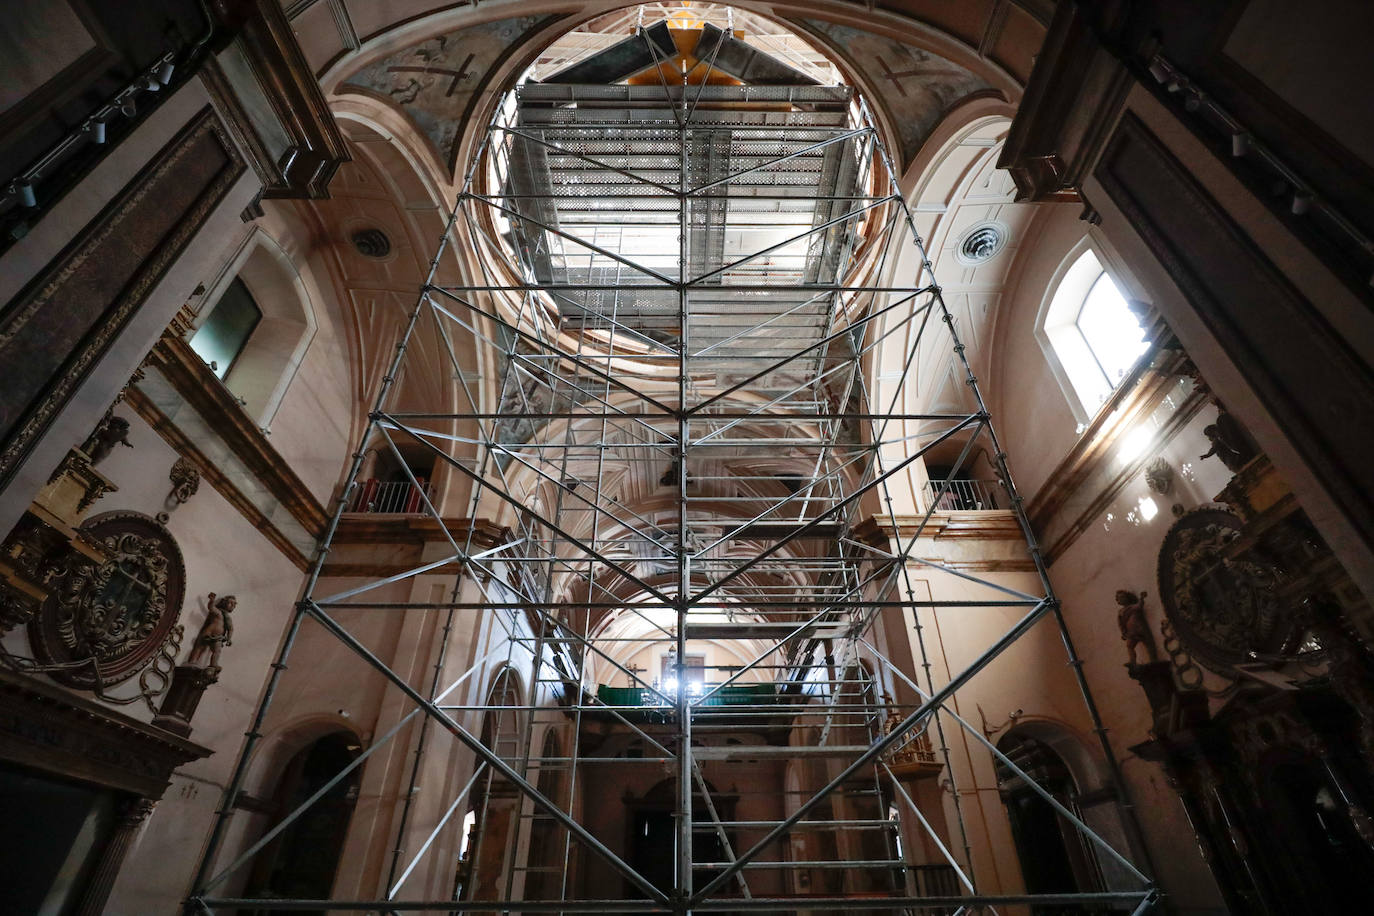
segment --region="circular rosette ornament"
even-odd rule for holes
[[[172,634],[179,617],[184,596],[185,573],[181,553],[170,533],[155,521],[137,513],[115,512],[94,517],[81,527],[82,538],[105,558],[101,561],[74,551],[60,570],[49,597],[28,626],[34,657],[56,681],[72,687],[98,690],[134,677],[157,656]]]
[[[1166,533],[1158,559],[1159,596],[1165,612],[1188,652],[1206,667],[1226,675],[1234,675],[1233,666],[1250,660],[1256,655],[1273,656],[1282,652],[1293,636],[1295,622],[1277,597],[1278,571],[1244,549],[1242,520],[1231,512],[1220,508],[1204,507],[1183,514]]]

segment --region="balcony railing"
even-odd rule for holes
[[[425,500],[434,498],[432,485],[423,478],[418,479],[421,486],[417,487],[409,481],[382,481],[375,478],[360,481],[348,511],[356,513],[418,514],[425,511]]]
[[[1000,483],[994,480],[953,479],[940,481],[926,481],[924,495],[927,505],[934,503],[935,511],[995,510],[1005,508],[1005,499]]]

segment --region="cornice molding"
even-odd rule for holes
[[[1209,400],[1206,390],[1198,385],[1178,404],[1165,423],[1155,431],[1149,447],[1111,473],[1088,502],[1074,501],[1087,488],[1091,488],[1115,459],[1116,447],[1121,437],[1164,401],[1180,378],[1190,375],[1191,362],[1182,350],[1160,349],[1155,359],[1142,361],[1141,367],[1103,405],[1073,447],[1049,475],[1045,484],[1027,504],[1027,516],[1032,528],[1041,539],[1045,564],[1052,564],[1098,518],[1129,482],[1137,477],[1163,444],[1173,438]],[[1082,507],[1071,519],[1064,514],[1071,502]]]
[[[0,759],[155,800],[162,796],[176,767],[210,756],[211,750],[159,728],[141,722],[57,686],[0,668]]]
[[[326,510],[263,435],[223,385],[177,333],[169,329],[154,347],[146,364],[156,368],[194,410],[214,426],[215,432],[227,443],[237,457],[305,530],[318,539],[327,523]],[[204,478],[298,568],[306,570],[309,559],[230,478],[175,422],[164,414],[136,384],[128,389],[125,399],[131,408],[180,454],[195,463]]]

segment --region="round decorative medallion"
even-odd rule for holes
[[[987,220],[973,226],[964,232],[957,245],[956,258],[963,264],[972,266],[988,261],[1004,248],[1008,239],[1009,231],[1005,224],[995,220]]]
[[[366,228],[354,232],[351,237],[351,241],[355,248],[364,256],[376,259],[384,258],[391,250],[391,243],[389,238],[382,230],[375,228]]]
[[[1166,533],[1158,558],[1158,574],[1162,607],[1190,654],[1210,669],[1228,675],[1232,666],[1250,659],[1251,652],[1268,655],[1280,653],[1294,635],[1294,624],[1274,595],[1275,571],[1244,556],[1232,556],[1229,548],[1242,534],[1242,521],[1226,509],[1203,507],[1183,514]]]
[[[104,687],[130,679],[151,662],[169,639],[178,620],[184,596],[185,573],[181,553],[170,533],[160,523],[134,512],[110,512],[88,520],[81,528],[83,539],[107,558],[101,563],[76,553],[54,582],[49,598],[27,626],[34,656],[43,666],[62,666],[48,672],[58,682],[81,689]]]

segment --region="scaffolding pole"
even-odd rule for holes
[[[948,701],[1046,617],[1054,619],[1135,840],[1140,839],[1116,763],[971,365],[872,118],[850,88],[711,85],[714,50],[698,83],[670,83],[657,43],[641,30],[661,86],[522,84],[496,112],[472,160],[378,392],[219,808],[186,906],[204,914],[244,908],[402,912],[932,911],[946,913],[1015,904],[1148,911],[1159,896],[1153,882],[960,719]],[[933,733],[946,779],[957,780],[945,719],[1021,776],[1140,885],[1132,890],[998,896],[980,890],[957,781],[953,793],[956,844],[892,773],[893,752]],[[324,788],[235,852],[225,848],[234,811],[305,617],[409,704],[409,712]],[[243,867],[331,788],[417,722],[379,900],[242,897]],[[932,450],[957,445],[956,472],[985,440],[1040,585],[1028,593],[917,553],[952,479],[934,482],[931,500],[904,527],[893,496]],[[342,589],[327,572],[371,446],[382,442],[401,467],[446,553]],[[673,853],[669,879],[645,867],[633,845],[598,833],[590,810],[606,772],[641,779],[656,768],[667,777]],[[409,615],[443,611],[426,684],[414,686],[346,622],[362,615]],[[937,680],[920,613],[1016,614],[959,672]],[[396,899],[461,825],[482,784],[475,839],[449,898]],[[939,359],[951,361],[971,392],[967,413],[898,411],[903,392]],[[916,648],[909,665],[880,651],[876,621],[888,610],[912,615]],[[919,864],[901,857],[888,807],[908,811],[944,860]],[[446,796],[421,785],[427,754],[457,753],[471,766],[459,792]],[[432,457],[470,514],[448,519],[405,456]],[[437,365],[457,379],[447,403],[415,404],[406,383]],[[711,784],[734,762],[762,769],[780,784],[723,794]],[[523,700],[475,682],[504,651],[504,671],[532,671]],[[905,346],[888,405],[878,404],[876,363],[900,339]],[[449,600],[396,600],[386,588],[415,587],[420,577],[439,577]],[[481,634],[474,666],[455,674],[449,645],[459,631]],[[918,597],[914,569],[959,583],[958,597]],[[916,893],[911,867],[947,869],[949,892]],[[459,282],[439,283],[440,266],[455,246],[475,253],[459,265]],[[560,881],[530,880],[559,866],[532,859],[534,847],[560,849]],[[495,369],[474,388],[464,368],[479,348]],[[916,703],[880,699],[879,682],[908,687]],[[495,546],[475,541],[478,518],[506,532]],[[624,882],[624,898],[591,880],[592,871]],[[733,652],[733,663],[692,661],[707,649]],[[919,262],[913,284],[901,285],[906,250]],[[498,789],[516,793],[506,816],[492,807]],[[468,702],[445,700],[467,680]]]

